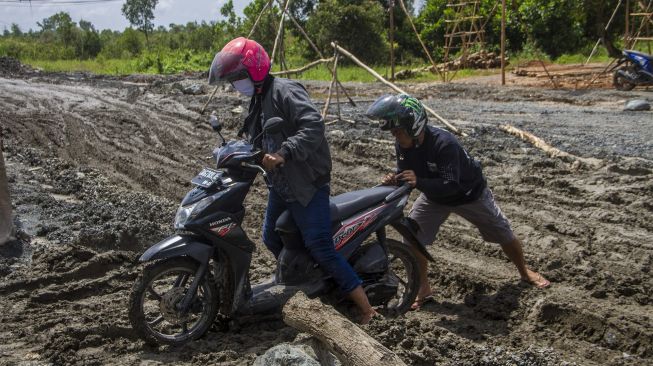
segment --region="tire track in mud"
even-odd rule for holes
[[[575,107],[555,106],[558,112],[542,124],[557,141],[571,140],[576,132],[574,122],[551,123],[555,118],[592,117],[585,107],[594,103],[613,103],[614,94],[605,92],[575,96],[559,92],[535,92],[531,89],[500,91],[456,84],[428,89],[418,86],[417,93],[429,103],[474,131],[461,142],[480,160],[499,203],[519,236],[525,239],[527,262],[554,281],[552,288],[541,292],[518,283],[517,273],[496,245],[483,242],[475,228],[456,218],[448,220],[429,250],[437,262],[430,264],[429,278],[437,301],[403,317],[376,322],[365,329],[411,364],[524,364],[557,365],[562,363],[632,365],[650,363],[653,334],[650,268],[652,260],[651,236],[653,216],[650,204],[652,162],[615,156],[600,170],[573,169],[494,129],[492,124],[505,121],[505,114],[527,115],[534,124],[549,100]],[[0,306],[8,310],[0,319],[7,328],[0,336],[23,341],[0,347],[0,354],[20,359],[57,363],[124,364],[157,361],[191,364],[211,362],[246,364],[275,344],[293,339],[296,333],[278,321],[260,322],[227,333],[212,331],[204,338],[180,349],[149,348],[131,335],[125,309],[131,279],[137,268],[132,262],[143,248],[167,234],[178,198],[187,190],[190,177],[204,164],[216,139],[196,112],[205,98],[171,94],[165,87],[125,86],[121,81],[97,81],[51,84],[35,82],[28,88],[16,81],[12,98],[0,87],[0,116],[12,177],[12,195],[19,201],[18,215],[27,214],[20,207],[42,209],[39,239],[34,243],[32,263],[22,267],[12,263],[11,282],[0,282]],[[385,143],[391,137],[362,118],[363,105],[342,108],[354,124],[340,122],[326,127],[333,157],[332,194],[375,186],[383,175],[394,168],[394,148]],[[247,199],[246,232],[257,245],[252,267],[253,282],[269,276],[275,261],[260,242],[260,228],[267,196],[263,183],[257,181]],[[230,110],[244,101],[222,91],[212,106],[225,123],[227,138],[232,138],[241,117]],[[589,154],[607,143],[598,136],[586,143]],[[51,198],[57,193],[70,194],[78,203],[65,203]],[[365,85],[361,93],[380,94],[383,90]],[[439,102],[453,96],[458,99],[448,105]],[[41,89],[32,98],[30,89]],[[527,101],[517,109],[511,104]]]

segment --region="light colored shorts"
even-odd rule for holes
[[[459,215],[477,227],[485,241],[502,244],[511,243],[515,238],[509,222],[496,203],[490,189],[486,187],[480,197],[476,200],[466,204],[455,206],[442,205],[429,200],[423,193],[417,198],[412,207],[409,216],[419,224],[420,229],[417,234],[418,239],[423,245],[428,245],[433,243],[441,225],[448,217],[452,213]]]

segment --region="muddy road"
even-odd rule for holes
[[[488,182],[518,236],[524,240],[527,262],[553,281],[545,291],[524,286],[498,246],[483,242],[475,228],[452,216],[429,249],[436,261],[430,265],[430,281],[437,301],[399,318],[375,321],[364,329],[412,365],[638,365],[653,364],[653,112],[622,112],[626,100],[635,97],[653,99],[651,92],[578,91],[494,86],[466,82],[446,85],[430,84],[401,85],[469,134],[462,142],[482,163]],[[15,215],[32,242],[0,247],[0,365],[200,364],[248,365],[272,345],[292,341],[298,333],[276,319],[245,325],[227,332],[212,329],[206,337],[181,348],[149,347],[131,333],[126,310],[129,290],[139,268],[136,259],[144,249],[172,232],[172,221],[178,202],[189,188],[189,181],[209,160],[210,153],[217,140],[200,112],[209,91],[200,75],[166,77],[142,76],[115,78],[84,75],[21,72],[0,77],[0,125]],[[334,122],[327,127],[334,162],[332,194],[370,187],[395,166],[390,135],[379,131],[362,114],[370,102],[361,102],[357,108],[342,104],[343,115],[353,122]],[[252,266],[254,281],[272,273],[274,261],[260,242],[260,227],[267,195],[261,180],[248,195],[245,229],[258,246]],[[577,155],[602,159],[601,168],[578,167],[548,157],[539,150],[496,129],[497,124],[508,122],[535,134],[556,147]],[[232,139],[244,115],[248,102],[232,91],[222,89],[208,108],[216,110]],[[389,91],[380,84],[347,84],[356,99],[367,101]],[[323,104],[327,83],[307,82],[318,108]]]

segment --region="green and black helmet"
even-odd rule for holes
[[[380,128],[383,130],[389,130],[393,128],[402,128],[415,140],[424,129],[428,121],[425,109],[421,102],[415,98],[406,94],[392,95],[387,94],[377,99],[367,110],[366,115],[369,118],[380,121]]]

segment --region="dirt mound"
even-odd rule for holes
[[[647,95],[637,92],[548,90],[452,83],[401,85],[469,134],[462,142],[482,163],[490,186],[519,237],[524,238],[527,261],[554,282],[548,291],[536,290],[518,282],[517,275],[497,246],[483,242],[474,228],[454,216],[446,223],[429,251],[437,261],[430,265],[429,281],[436,291],[434,301],[399,318],[375,321],[364,329],[412,365],[559,365],[570,364],[609,365],[649,365],[653,356],[653,281],[650,276],[653,259],[653,206],[650,202],[653,173],[652,132],[649,113],[623,115],[623,100]],[[183,92],[184,88],[204,83],[202,74],[189,77],[88,77],[79,73],[0,79],[0,125],[15,212],[32,241],[0,249],[0,324],[0,365],[25,363],[80,364],[123,364],[151,363],[248,365],[274,345],[292,341],[298,334],[277,319],[257,319],[233,324],[228,331],[213,328],[204,338],[180,348],[152,347],[135,338],[127,320],[127,298],[139,266],[136,260],[144,248],[171,234],[173,214],[194,173],[211,164],[209,154],[217,140],[199,112],[209,95]],[[370,187],[394,167],[392,137],[362,115],[371,100],[387,91],[380,84],[347,84],[360,105],[341,105],[345,119],[326,126],[333,157],[332,194]],[[271,275],[275,261],[259,241],[267,188],[257,183],[245,202],[247,213],[243,227],[259,246],[254,255],[251,274],[254,282]],[[573,154],[604,159],[599,169],[573,166],[552,158],[495,128],[498,124],[510,122]],[[233,138],[249,102],[228,89],[220,89],[210,106],[224,122],[226,138]],[[327,83],[307,82],[311,95],[325,95]]]
[[[34,71],[31,67],[21,64],[20,61],[14,58],[6,56],[0,56],[0,75],[7,76],[15,76]]]

